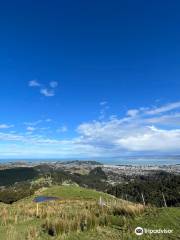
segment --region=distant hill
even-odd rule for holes
[[[66,161],[61,163],[64,164],[69,165],[67,164],[71,165],[69,164],[75,165],[79,165],[77,166],[84,165],[104,165],[102,163],[95,161],[91,160],[93,161],[89,160],[85,161],[86,160],[75,160],[71,161]]]
[[[105,173],[102,169],[101,167],[97,167],[93,169],[89,172],[89,177],[97,178],[102,179],[107,179],[107,177]]]
[[[46,174],[52,172],[53,170],[53,166],[52,166],[49,164],[40,164],[32,168],[34,169],[40,173],[42,174]]]
[[[27,180],[32,179],[38,176],[38,172],[33,168],[27,167],[17,167],[19,168],[15,168],[0,170],[0,186],[4,186],[11,185],[17,182],[22,182]]]

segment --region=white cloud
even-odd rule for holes
[[[134,135],[121,138],[117,141],[118,144],[128,150],[133,151],[142,151],[163,152],[171,152],[178,151],[179,153],[180,145],[180,129],[171,130],[167,130],[157,129],[157,128],[153,126],[148,129],[141,134],[136,134]]]
[[[54,90],[45,88],[42,88],[40,91],[41,94],[47,97],[51,97],[55,95],[55,94]]]
[[[100,108],[99,120],[102,120],[106,118],[108,109],[109,109],[108,102],[106,101],[102,101],[101,103],[100,101],[101,110]]]
[[[100,148],[104,148],[104,155],[107,150],[111,149],[112,153],[117,155],[127,151],[136,152],[171,152],[176,151],[180,152],[180,129],[166,130],[154,127],[131,122],[124,124],[120,120],[116,119],[116,120],[104,122],[97,122],[82,124],[78,127],[78,131],[81,135],[81,143],[89,144]]]
[[[137,114],[138,116],[139,110],[137,109],[131,109],[127,111],[127,115],[131,117],[135,117]]]
[[[32,80],[30,81],[29,82],[29,86],[32,87],[40,87],[42,85],[36,80]]]
[[[176,102],[170,103],[160,107],[156,107],[152,109],[146,111],[145,113],[148,114],[153,115],[162,113],[170,111],[176,109],[180,108],[180,101]]]
[[[36,120],[38,121],[30,122],[24,122],[24,125],[31,126],[35,126],[41,123],[43,121],[41,120]]]
[[[67,126],[63,125],[65,126],[61,126],[61,127],[57,129],[57,132],[67,132],[68,130]]]
[[[102,106],[107,105],[109,103],[106,101],[101,101],[100,104]]]
[[[136,153],[140,154],[145,153],[167,153],[180,154],[180,110],[178,113],[178,104],[170,104],[159,107],[157,112],[149,115],[149,111],[154,111],[154,109],[146,108],[139,108],[137,112],[131,111],[137,109],[130,109],[125,115],[125,117],[120,118],[115,115],[102,120],[86,122],[81,124],[77,127],[77,136],[72,138],[61,140],[57,137],[48,137],[48,131],[52,134],[52,132],[46,129],[36,128],[36,125],[39,121],[46,122],[46,120],[40,120],[27,125],[27,128],[33,133],[29,134],[19,134],[16,132],[12,132],[8,133],[0,132],[0,146],[3,143],[13,144],[11,143],[19,144],[17,153],[21,148],[25,155],[28,151],[36,155],[61,156],[80,156],[89,157],[93,156],[106,157],[119,156],[123,154],[132,154]],[[63,132],[67,131],[67,127],[64,125],[58,129],[59,132]],[[0,153],[3,155],[4,148],[0,148]],[[42,134],[34,134],[33,128],[37,132]],[[56,136],[58,132],[54,132]]]
[[[48,118],[44,121],[48,122],[52,122],[52,119],[50,118]]]
[[[6,133],[0,132],[0,140],[3,141],[22,141],[24,139],[22,135],[14,133]]]
[[[26,130],[31,132],[36,130],[36,128],[31,126],[29,126],[25,129],[28,129]]]
[[[0,129],[6,129],[14,127],[14,125],[2,124],[0,124]]]
[[[46,97],[51,97],[55,96],[55,88],[57,88],[58,84],[58,82],[57,81],[53,81],[49,82],[50,87],[46,87],[45,85],[40,83],[36,80],[33,80],[29,81],[29,86],[32,87],[38,87],[40,89],[40,93]]]
[[[58,82],[56,81],[51,81],[49,84],[51,88],[56,88],[58,86]]]
[[[165,152],[173,152],[180,153],[180,112],[173,112],[173,110],[178,109],[180,106],[179,102],[167,104],[158,108],[149,109],[145,108],[133,109],[128,110],[127,113],[128,117],[119,118],[115,116],[109,120],[104,121],[95,121],[87,123],[84,123],[78,126],[77,130],[80,135],[80,140],[81,144],[88,144],[104,149],[104,154],[106,154],[107,150],[111,150],[112,154],[120,155],[124,152],[138,152],[142,153],[147,152]],[[168,114],[163,114],[167,112],[171,112]]]
[[[174,125],[176,126],[180,126],[180,113],[172,113],[163,115],[158,116],[154,116],[149,118],[147,118],[147,123],[156,124],[158,124],[170,126]]]

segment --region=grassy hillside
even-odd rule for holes
[[[64,199],[68,199],[91,200],[98,200],[100,197],[101,196],[105,199],[110,199],[114,198],[114,197],[108,194],[107,194],[93,190],[80,187],[73,185],[69,185],[71,186],[54,186],[48,189],[43,191],[43,195],[50,196],[62,197]]]
[[[37,205],[32,201],[34,196],[19,201],[10,205],[0,203],[0,239],[13,240],[41,240],[43,239],[48,240],[52,239],[63,240],[81,240],[98,239],[102,240],[117,239],[140,239],[134,233],[134,229],[138,226],[150,228],[172,228],[174,231],[171,236],[163,235],[156,235],[152,236],[148,235],[141,236],[141,239],[177,239],[180,234],[178,223],[180,220],[180,208],[157,209],[145,208],[141,205],[132,203],[117,199],[107,194],[75,186],[54,186],[38,192],[36,195],[61,197],[61,200],[41,203],[38,204],[38,214],[37,211]],[[106,204],[106,206],[99,206],[98,203],[100,196]]]

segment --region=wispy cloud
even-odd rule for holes
[[[41,94],[47,97],[51,97],[55,95],[55,94],[54,90],[45,88],[42,88],[40,91]]]
[[[29,82],[29,86],[32,87],[41,87],[41,84],[36,80],[32,80],[30,81]]]
[[[51,88],[56,88],[58,86],[58,82],[56,81],[51,81],[49,84]]]
[[[69,129],[64,125],[49,132],[51,137],[48,137],[49,130],[44,128],[42,132],[40,127],[35,126],[41,121],[47,124],[46,120],[40,120],[27,125],[27,129],[30,134],[21,134],[3,131],[0,132],[0,147],[3,142],[10,144],[18,144],[17,150],[14,146],[14,151],[20,152],[20,148],[24,154],[28,154],[28,152],[43,156],[47,155],[51,156],[79,156],[90,157],[94,156],[105,157],[119,156],[125,154],[157,153],[180,154],[180,111],[177,102],[150,109],[149,107],[136,109],[129,109],[123,117],[111,116],[105,119],[100,119],[82,123],[76,129],[77,134],[76,137],[65,139],[58,139],[63,137],[61,134],[57,134],[57,131],[61,132],[65,132]],[[0,153],[3,155],[4,148],[0,148]],[[161,109],[157,111],[152,114],[155,109]]]
[[[127,115],[131,117],[134,117],[138,115],[139,111],[138,109],[130,109],[127,111]]]
[[[100,104],[102,106],[107,105],[109,103],[106,101],[101,101]]]
[[[62,132],[63,133],[68,131],[68,130],[67,126],[64,125],[62,126],[56,130],[58,131],[56,132]]]
[[[162,113],[170,111],[176,109],[180,108],[180,101],[176,102],[170,103],[160,107],[156,107],[152,109],[146,111],[145,113],[148,114],[153,115]]]
[[[100,110],[99,120],[101,120],[105,119],[105,118],[107,114],[108,108],[109,110],[108,102],[106,101],[101,101],[99,105],[100,105],[101,109]]]
[[[174,110],[178,110],[180,106],[179,102],[175,102],[158,107],[154,108],[147,108],[131,109],[127,111],[127,117],[118,118],[115,115],[112,119],[110,116],[109,120],[94,121],[92,122],[80,124],[77,129],[78,133],[80,134],[81,144],[88,144],[98,147],[96,148],[104,149],[104,154],[110,151],[111,154],[120,155],[126,152],[154,152],[159,153],[176,152],[180,153],[180,112],[174,112]],[[165,114],[168,112],[170,114]]]
[[[28,122],[24,122],[24,125],[29,126],[35,126],[41,123],[43,120],[36,120],[38,121]]]
[[[32,132],[36,130],[36,128],[34,127],[29,126],[25,129],[28,129],[26,130]]]
[[[8,129],[14,127],[14,125],[2,124],[0,124],[0,129]]]
[[[55,96],[55,90],[58,86],[58,82],[56,81],[51,81],[50,80],[49,85],[48,87],[36,80],[31,80],[30,82],[29,80],[28,86],[31,87],[36,87],[40,89],[39,92],[40,90],[40,94],[44,95],[46,97],[51,97]]]
[[[52,119],[50,118],[48,118],[44,121],[48,122],[52,122]]]
[[[39,129],[47,129],[47,127],[44,128],[43,126],[44,124],[46,125],[54,120],[50,119],[52,118],[48,118],[44,119],[40,119],[35,121],[24,122],[23,124],[28,127],[26,127],[27,131],[29,129],[30,131],[30,129],[34,130],[38,128]]]

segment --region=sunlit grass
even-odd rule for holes
[[[103,240],[107,240],[112,233],[115,239],[133,239],[137,239],[134,235],[134,229],[141,221],[148,222],[147,214],[150,213],[154,218],[158,216],[157,209],[153,209],[139,204],[135,204],[115,198],[109,195],[90,190],[71,186],[61,187],[56,186],[45,190],[40,194],[45,195],[61,197],[61,200],[51,201],[38,204],[38,214],[37,211],[37,204],[33,201],[33,197],[22,200],[10,205],[0,203],[0,239],[15,240],[21,240],[64,239],[96,239],[91,236],[98,235],[100,240],[102,235],[104,236]],[[103,201],[103,205],[98,204],[100,195]]]

